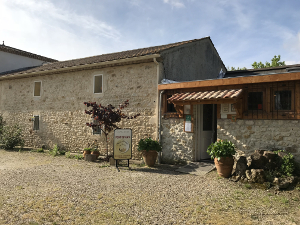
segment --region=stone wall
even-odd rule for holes
[[[254,152],[254,150],[259,149],[279,149],[286,150],[291,153],[295,156],[296,160],[300,162],[300,122],[297,120],[238,120],[235,122],[233,122],[229,119],[218,119],[217,124],[217,133],[218,139],[226,140],[225,139],[232,141],[236,145],[237,149],[243,151],[247,155]]]
[[[194,133],[190,133],[184,132],[184,119],[172,118],[168,119],[162,119],[162,132],[163,130],[162,139],[163,150],[162,155],[162,162],[167,163],[181,163],[190,161],[194,161]]]
[[[150,136],[156,139],[157,131],[157,114],[156,110],[158,97],[157,84],[157,67],[155,63],[144,63],[139,64],[73,72],[17,79],[0,81],[0,112],[9,124],[18,123],[23,129],[23,134],[26,142],[26,146],[33,147],[39,147],[45,145],[51,148],[56,144],[65,149],[75,152],[83,150],[87,144],[97,138],[101,143],[105,140],[104,135],[93,135],[91,128],[87,127],[84,123],[91,121],[90,117],[83,112],[86,108],[83,102],[88,101],[95,101],[104,105],[111,104],[117,107],[122,101],[129,99],[130,106],[124,110],[130,115],[142,113],[137,119],[129,120],[125,120],[118,125],[123,128],[132,128],[133,134],[133,158],[140,158],[140,154],[136,150],[136,145],[139,139]],[[93,83],[94,75],[103,74],[103,94],[93,94]],[[34,81],[42,81],[42,86],[41,97],[33,97]],[[37,131],[33,131],[33,122],[28,121],[35,115],[40,115],[40,129]],[[110,144],[109,150],[112,150],[112,133],[109,138]],[[102,153],[106,152],[105,145],[101,144],[101,149]]]

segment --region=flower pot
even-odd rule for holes
[[[91,154],[96,156],[96,160],[100,155],[100,152],[98,151],[93,151]]]
[[[232,172],[234,161],[232,156],[228,156],[230,157],[221,157],[219,161],[218,160],[216,157],[214,160],[214,162],[217,169],[217,171],[220,177],[226,178],[230,177]]]
[[[155,164],[157,157],[158,154],[157,151],[153,150],[148,150],[150,151],[143,150],[142,152],[142,156],[145,163],[148,167],[153,167]]]
[[[84,150],[83,155],[84,158],[86,156],[84,155],[91,154],[91,151],[87,150]]]

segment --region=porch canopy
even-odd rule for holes
[[[199,104],[213,104],[232,103],[236,103],[237,100],[241,97],[243,89],[228,89],[226,90],[202,91],[200,92],[192,92],[176,93],[174,94],[169,98],[167,100],[172,103],[176,105]]]

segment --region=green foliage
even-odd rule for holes
[[[49,154],[53,156],[64,155],[65,155],[65,151],[60,149],[58,146],[59,145],[54,145],[53,149],[49,151]]]
[[[75,155],[74,154],[74,158],[78,160],[82,160],[83,159],[83,155],[79,154]]]
[[[69,151],[65,153],[66,158],[73,158],[70,151]]]
[[[219,161],[221,157],[229,157],[235,154],[236,153],[234,144],[230,141],[224,140],[220,140],[213,143],[208,147],[207,152],[211,157],[212,159],[217,158]]]
[[[22,137],[22,132],[21,128],[17,125],[12,125],[14,126],[3,126],[2,131],[2,135],[1,142],[4,146],[4,149],[10,150],[14,149],[15,146],[21,146],[22,149],[24,146],[24,140]]]
[[[1,139],[2,136],[5,123],[1,114],[0,115],[0,141]]]
[[[253,187],[249,184],[245,184],[245,186],[247,189],[251,189]]]
[[[247,70],[247,68],[245,67],[240,67],[242,68],[238,67],[237,68],[233,67],[229,68],[231,67],[227,67],[227,71],[231,71],[242,70]]]
[[[92,151],[92,148],[90,147],[86,148],[84,148],[84,151]]]
[[[283,161],[280,168],[280,172],[284,175],[288,176],[292,176],[295,169],[295,167],[294,156],[290,153],[289,153],[283,157],[282,158]]]
[[[42,148],[35,150],[39,153],[44,153],[44,152],[43,148]]]
[[[162,151],[162,148],[159,142],[155,140],[153,140],[149,137],[150,138],[140,139],[140,140],[138,144],[138,151],[142,151],[144,150],[148,151],[150,150],[154,150],[158,152]]]
[[[254,69],[265,68],[272,67],[285,66],[285,61],[280,62],[281,55],[280,57],[280,55],[276,56],[276,55],[271,59],[271,63],[267,62],[264,64],[261,62],[257,63],[256,61],[252,64],[252,68]]]

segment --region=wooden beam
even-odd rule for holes
[[[181,89],[194,88],[209,87],[213,87],[231,85],[235,85],[248,84],[259,83],[272,82],[287,81],[300,80],[300,72],[296,72],[294,73],[283,73],[279,74],[265,75],[249,76],[245,77],[227,78],[211,80],[195,81],[185,82],[166,84],[159,84],[158,86],[158,90],[164,90]]]

